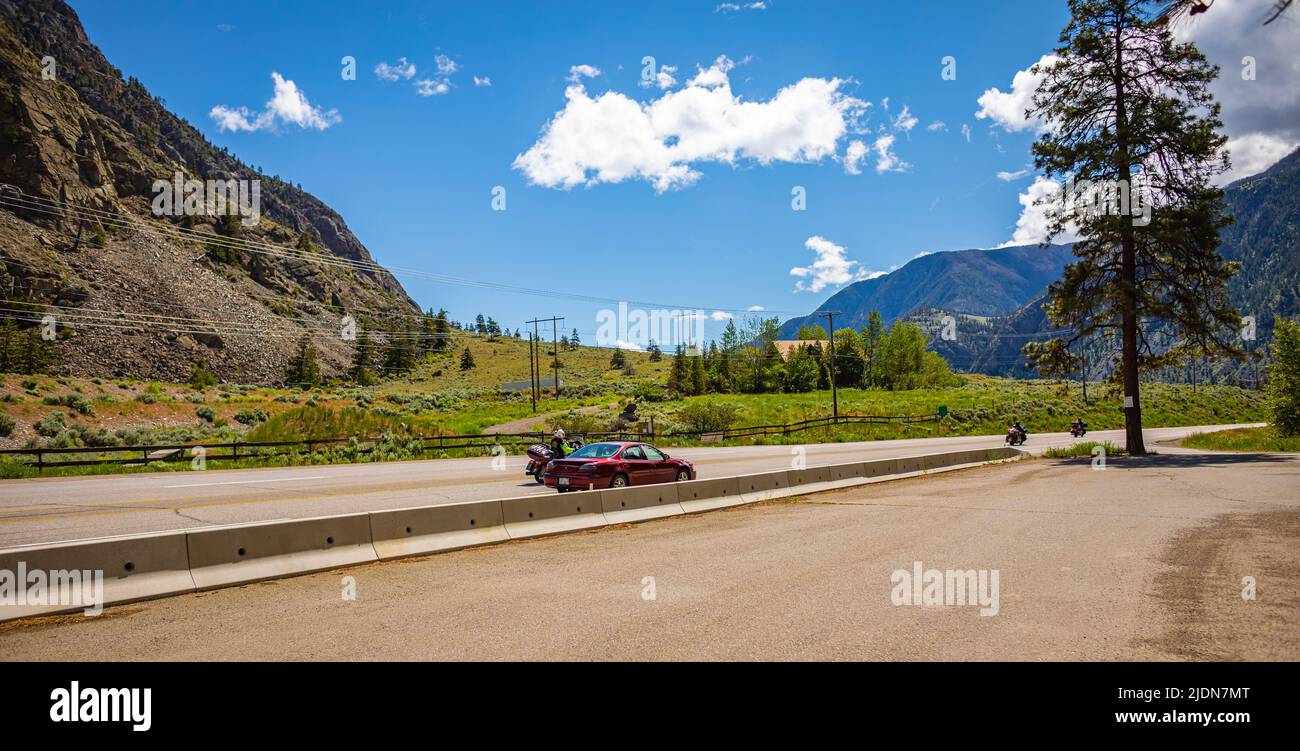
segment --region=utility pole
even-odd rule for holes
[[[1082,395],[1085,405],[1088,401],[1087,392],[1087,360],[1086,341],[1081,347],[1081,377]]]
[[[529,353],[530,375],[530,394],[533,414],[536,414],[537,410],[536,374],[534,357],[535,349],[535,338],[533,332],[529,332]]]
[[[836,355],[835,348],[833,318],[840,311],[825,311],[815,315],[820,316],[825,316],[828,318],[830,349],[830,378],[832,386],[833,402],[833,413],[834,421],[838,423],[838,408],[837,391],[835,371],[835,361]]]
[[[525,322],[534,326],[534,331],[536,334],[538,324],[546,322],[551,322],[553,326],[553,365],[555,393],[557,400],[560,395],[560,386],[558,372],[559,367],[558,358],[558,323],[566,320],[562,317],[552,317],[547,319],[535,319]],[[537,378],[539,395],[542,391],[540,376],[540,337],[536,336],[539,345],[538,349]]]

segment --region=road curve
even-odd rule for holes
[[[280,468],[151,473],[0,481],[0,549],[35,544],[238,523],[298,518],[549,493],[523,474],[526,458],[516,456]],[[811,466],[1004,445],[1002,435],[774,446],[671,448],[668,453],[694,461],[701,479],[785,469],[801,456]],[[1145,432],[1148,445],[1232,425],[1150,429]],[[1066,433],[1034,434],[1024,449],[1034,452],[1078,442]],[[1084,440],[1123,442],[1122,430],[1091,432]]]

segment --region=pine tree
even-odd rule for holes
[[[1077,259],[1049,289],[1048,317],[1056,326],[1073,327],[1071,336],[1025,346],[1031,361],[1055,362],[1071,343],[1099,331],[1119,331],[1127,449],[1132,454],[1144,454],[1139,379],[1141,371],[1172,364],[1192,353],[1241,355],[1227,337],[1240,318],[1227,302],[1226,281],[1236,270],[1218,255],[1219,230],[1231,221],[1222,211],[1222,193],[1210,180],[1227,167],[1219,111],[1208,88],[1218,72],[1193,45],[1175,43],[1167,26],[1154,21],[1149,0],[1069,0],[1072,18],[1063,33],[1056,63],[1039,71],[1044,76],[1028,114],[1040,118],[1047,130],[1034,145],[1035,165],[1050,177],[1063,177],[1104,191],[1104,211],[1091,201],[1098,193],[1084,188],[1083,203],[1069,190],[1048,203],[1049,232],[1054,235],[1073,222],[1081,238],[1072,248]],[[1182,343],[1157,354],[1147,334],[1153,320]],[[1133,199],[1149,200],[1150,212],[1137,217]],[[1144,190],[1131,192],[1139,176]]]
[[[609,367],[612,369],[622,369],[626,367],[627,363],[626,356],[621,348],[616,348],[613,352],[610,360]]]
[[[570,337],[569,336],[569,340],[572,346],[576,348],[576,347],[580,346],[581,342],[578,330],[574,328]]]
[[[460,370],[468,370],[474,368],[476,365],[474,358],[469,348],[465,346],[460,359]]]
[[[690,367],[689,371],[690,383],[690,393],[693,395],[703,394],[705,390],[705,384],[704,371],[702,363],[702,357],[697,355],[690,358]]]
[[[688,373],[687,366],[685,362],[685,351],[683,345],[678,345],[675,352],[673,359],[667,386],[670,391],[678,393],[685,393],[688,386]]]
[[[649,354],[649,362],[660,362],[662,359],[662,351],[653,339],[649,339],[647,350]]]
[[[321,373],[316,350],[310,336],[305,333],[299,342],[298,351],[291,360],[286,379],[287,383],[292,386],[297,386],[305,390],[319,386],[321,382]]]
[[[354,383],[359,386],[370,386],[376,383],[377,379],[372,369],[373,351],[369,336],[362,333],[356,340],[350,375]]]

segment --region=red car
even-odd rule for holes
[[[696,479],[696,474],[692,464],[686,460],[672,458],[662,451],[644,443],[619,441],[587,444],[564,458],[550,461],[543,475],[545,484],[561,492],[594,488],[617,488]]]

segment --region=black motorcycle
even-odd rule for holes
[[[535,444],[527,449],[526,453],[530,460],[525,470],[525,474],[533,477],[538,484],[544,483],[544,472],[548,463],[555,458],[555,453],[550,446],[543,444]],[[565,440],[566,455],[584,446],[584,440],[578,436]]]

